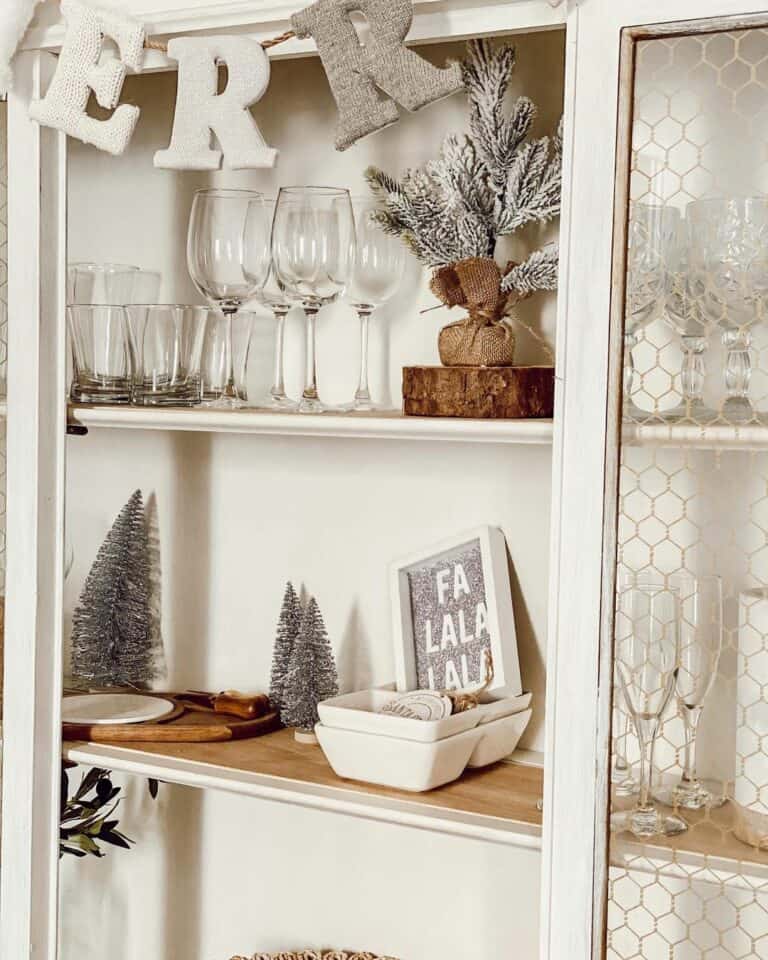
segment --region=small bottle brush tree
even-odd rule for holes
[[[288,582],[286,586],[277,628],[276,638],[274,643],[269,695],[271,703],[274,709],[281,710],[283,705],[283,690],[297,636],[299,631],[302,615],[301,605],[292,583]]]
[[[315,598],[311,598],[303,614],[298,634],[294,645],[289,668],[283,687],[281,719],[285,725],[296,728],[295,739],[306,742],[317,742],[312,729],[318,721],[317,703],[338,694],[338,678],[332,651],[320,610]]]
[[[72,676],[91,686],[146,688],[156,676],[157,658],[152,636],[150,601],[149,551],[142,493],[137,489],[120,512],[99,551],[84,585],[73,619],[71,665]]]
[[[374,215],[385,231],[401,237],[418,259],[434,270],[431,289],[445,305],[467,307],[469,318],[444,328],[440,338],[440,353],[443,364],[501,365],[513,362],[514,339],[503,319],[516,303],[540,290],[554,290],[557,284],[558,250],[556,243],[536,250],[520,263],[509,263],[502,271],[494,260],[498,238],[515,233],[530,223],[547,223],[560,212],[562,157],[562,128],[552,137],[529,138],[537,110],[530,99],[520,96],[506,113],[504,101],[515,63],[515,49],[507,46],[495,50],[487,39],[471,41],[461,70],[470,108],[470,136],[448,136],[437,159],[421,169],[407,171],[400,181],[373,166],[365,173],[372,188],[383,200],[386,208]]]

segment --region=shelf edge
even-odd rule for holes
[[[64,757],[75,762],[99,766],[126,773],[191,787],[215,790],[380,822],[391,823],[423,830],[526,849],[541,850],[541,828],[531,824],[417,804],[398,799],[357,792],[350,788],[332,787],[225,768],[176,758],[160,757],[129,749],[90,743],[64,744]]]
[[[290,437],[321,437],[406,440],[438,440],[514,444],[551,445],[553,426],[551,420],[471,420],[390,416],[375,417],[327,414],[316,416],[250,411],[231,411],[176,409],[155,410],[136,407],[76,407],[69,408],[71,421],[89,428],[132,429],[250,434]]]

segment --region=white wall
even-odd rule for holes
[[[265,686],[274,630],[286,578],[318,596],[346,688],[392,679],[393,665],[386,570],[390,560],[481,522],[502,526],[509,544],[524,686],[534,691],[535,713],[523,746],[543,750],[544,671],[551,458],[548,449],[456,444],[321,440],[93,431],[88,437],[69,439],[67,532],[76,559],[65,590],[67,618],[109,523],[136,486],[157,497],[164,576],[163,613],[171,686]],[[112,851],[106,860],[62,864],[63,958],[226,960],[232,952],[333,944],[388,952],[407,960],[534,956],[537,929],[539,854],[234,797],[164,786],[159,803],[151,803],[141,782],[131,784],[122,827],[138,842],[133,852]],[[127,95],[144,109],[134,146],[117,161],[73,143],[70,188],[70,258],[122,261],[163,269],[167,299],[197,299],[185,272],[184,237],[192,190],[209,178],[152,169],[151,154],[168,140],[175,77],[170,75],[130,82]],[[332,182],[363,191],[362,170],[373,161],[394,172],[431,158],[444,134],[466,128],[463,98],[444,101],[340,155],[332,151],[331,132],[335,110],[318,60],[276,63],[270,91],[255,111],[264,134],[282,152],[276,171],[214,175],[213,182],[254,186],[272,194],[279,183]],[[404,363],[436,362],[436,330],[451,317],[442,309],[420,316],[419,309],[434,305],[419,267],[411,262],[402,293],[374,324],[372,387],[378,396],[398,402],[400,369]],[[555,128],[562,96],[563,37],[544,34],[518,39],[520,63],[514,88],[542,104],[541,132]],[[331,401],[347,400],[356,384],[356,323],[351,309],[337,305],[320,320],[320,387]],[[265,384],[271,347],[269,320],[260,324],[251,385],[254,393]],[[301,317],[291,317],[288,349],[289,391],[301,386]],[[527,319],[548,336],[553,334],[554,298],[544,297],[525,306]],[[540,348],[524,332],[520,338],[520,359],[541,358]],[[431,59],[461,55],[461,44],[424,48]]]

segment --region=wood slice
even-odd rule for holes
[[[180,702],[175,713],[162,722],[119,725],[94,725],[63,723],[63,739],[108,743],[119,743],[129,746],[134,743],[185,743],[218,742],[256,737],[271,732],[280,726],[278,713],[271,712],[261,717],[245,720],[225,714],[186,708]]]
[[[554,406],[554,366],[469,367],[418,366],[403,368],[404,414],[412,416],[511,419],[552,418]]]

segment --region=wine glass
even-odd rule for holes
[[[674,408],[664,411],[663,417],[668,420],[688,419],[703,422],[715,419],[718,414],[704,403],[702,395],[706,371],[704,357],[707,348],[711,325],[693,288],[688,253],[693,243],[692,232],[694,228],[690,217],[680,221],[678,228],[670,239],[670,246],[666,257],[667,268],[664,319],[680,338],[684,355],[680,377],[683,396],[682,401]]]
[[[220,388],[204,396],[216,407],[241,407],[247,399],[244,378],[234,378],[232,320],[245,302],[252,299],[265,282],[269,267],[269,220],[262,194],[253,191],[216,188],[196,191],[190,216],[187,245],[187,261],[190,275],[198,291],[225,315],[221,331],[223,343],[215,349],[224,356],[226,375]],[[245,267],[246,242],[249,252],[247,273]],[[249,340],[251,318],[247,316],[247,336]]]
[[[273,381],[266,404],[269,408],[286,411],[295,411],[299,404],[286,395],[284,379],[284,347],[286,318],[293,304],[276,282],[274,270],[271,263],[271,250],[270,252],[270,267],[267,278],[257,296],[260,302],[272,312],[275,323],[275,341]],[[258,236],[260,231],[255,232],[249,229],[249,224],[252,217],[261,218],[261,203],[257,201],[249,210],[246,225],[244,246],[245,250],[245,271],[249,274],[252,255],[251,245],[254,236]],[[261,263],[260,241],[255,252],[257,264]],[[274,204],[270,201],[264,201],[272,204],[274,219]]]
[[[633,419],[641,419],[648,416],[648,412],[637,407],[632,400],[635,378],[633,351],[639,340],[638,333],[652,321],[664,299],[666,273],[665,268],[665,258],[680,217],[678,209],[658,204],[636,202],[631,204],[628,231],[626,290],[624,334],[624,369],[623,380],[624,416]]]
[[[355,265],[346,299],[356,309],[360,323],[360,366],[359,383],[352,402],[346,409],[357,411],[372,411],[381,407],[371,401],[368,379],[368,344],[370,319],[376,308],[382,305],[395,294],[401,281],[405,264],[405,247],[400,239],[385,232],[375,218],[376,211],[383,209],[383,204],[374,198],[353,198],[356,233],[356,250]]]
[[[654,748],[662,717],[674,692],[679,668],[679,635],[680,603],[678,590],[660,579],[656,581],[643,577],[635,577],[630,585],[621,590],[618,599],[615,646],[615,659],[620,688],[639,739],[641,755],[639,796],[631,811],[612,814],[611,828],[616,831],[626,830],[638,837],[672,836],[687,830],[686,822],[675,814],[662,814],[654,804],[651,795]]]
[[[680,782],[670,789],[657,791],[656,797],[669,805],[695,810],[723,804],[724,796],[711,793],[699,780],[696,771],[696,737],[705,699],[712,687],[718,668],[722,646],[722,582],[719,576],[694,577],[686,574],[675,574],[670,580],[679,592],[681,614],[679,668],[676,681],[676,696],[685,731],[684,766]]]
[[[319,309],[339,298],[351,278],[355,255],[355,225],[350,196],[345,188],[311,187],[284,187],[280,189],[275,209],[272,231],[272,263],[279,288],[289,299],[301,302],[306,314],[306,367],[305,384],[298,410],[303,413],[320,413],[327,409],[319,398],[317,385],[316,344],[316,320]]]
[[[715,199],[696,200],[687,206],[687,216],[690,222],[690,274],[693,293],[708,322],[722,327],[722,341],[727,351],[725,374],[726,397],[721,414],[731,423],[744,423],[758,418],[748,395],[751,376],[751,328],[765,319],[766,297],[768,293],[768,200],[761,198]]]

